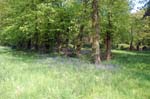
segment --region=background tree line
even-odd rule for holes
[[[96,64],[100,63],[103,56],[101,53],[105,52],[104,56],[106,60],[110,60],[112,55],[111,54],[111,49],[114,48],[136,50],[149,49],[150,43],[150,19],[146,13],[144,14],[144,10],[141,10],[136,13],[130,13],[131,8],[131,4],[130,0],[12,0],[0,0],[0,18],[1,22],[0,27],[0,45],[11,46],[12,48],[28,50],[33,50],[41,52],[54,52],[63,53],[68,56],[68,55],[73,54],[79,57],[82,49],[88,46],[92,51],[91,56],[93,60]],[[143,20],[141,19],[143,15],[145,15]],[[145,11],[148,12],[149,10]]]

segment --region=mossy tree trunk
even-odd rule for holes
[[[93,37],[92,40],[93,38],[92,43],[92,47],[93,55],[92,55],[94,59],[94,63],[96,64],[100,64],[101,63],[100,52],[100,47],[99,43],[100,35],[99,36],[100,32],[99,17],[99,0],[93,0],[92,3],[92,29],[93,29],[92,33],[93,31],[92,36]]]

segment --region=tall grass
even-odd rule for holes
[[[150,99],[150,52],[135,52],[119,51],[113,50],[114,58],[110,63],[118,65],[113,70],[109,69],[103,70],[95,68],[95,66],[89,63],[80,60],[75,58],[57,57],[51,57],[48,55],[41,55],[34,53],[27,53],[20,51],[14,51],[8,48],[4,47],[0,47],[0,99]]]

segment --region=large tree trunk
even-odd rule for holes
[[[136,47],[137,51],[140,51],[140,44],[141,44],[139,40]]]
[[[129,48],[131,52],[134,48],[133,45],[133,39],[131,39],[130,44],[130,48]]]
[[[112,15],[110,11],[108,14],[108,26],[109,28],[106,35],[106,59],[108,62],[111,58],[111,46],[112,48],[111,44],[111,40],[112,26],[112,20],[111,19]]]
[[[93,0],[92,3],[92,11],[93,9],[92,14],[92,21],[93,35],[92,33],[93,37],[92,35],[93,39],[92,46],[93,55],[92,55],[94,59],[95,64],[100,64],[101,63],[100,52],[100,47],[99,42],[100,36],[99,35],[100,31],[99,22],[99,13],[98,9],[99,11],[98,7],[99,9],[98,3],[99,5],[99,0]]]
[[[106,38],[106,59],[108,62],[111,58],[111,38],[110,33],[107,33]]]

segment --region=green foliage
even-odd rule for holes
[[[77,42],[77,38],[80,33],[80,26],[84,25],[84,33],[81,34],[87,38],[90,33],[91,35],[91,23],[90,19],[91,11],[91,1],[69,0],[70,1],[61,0],[57,0],[53,1],[49,0],[44,1],[38,0],[25,1],[23,0],[15,0],[14,2],[8,1],[2,1],[1,3],[4,7],[7,6],[7,9],[3,10],[3,15],[5,16],[1,19],[8,23],[0,27],[2,28],[0,42],[1,40],[1,44],[5,45],[9,45],[16,46],[22,48],[28,48],[29,46],[34,47],[37,45],[38,47],[42,47],[47,45],[52,47],[56,47],[60,41],[62,44],[60,45],[64,45],[68,46],[65,44]],[[102,32],[101,35],[105,35],[107,31],[112,31],[112,33],[113,39],[117,39],[114,41],[118,41],[120,39],[116,36],[121,36],[127,34],[128,22],[126,22],[128,18],[128,3],[126,0],[122,2],[118,0],[111,4],[111,0],[102,0],[100,9],[101,13],[101,28]],[[112,29],[110,30],[108,26],[108,21],[107,16],[109,12],[112,12]]]
[[[0,20],[2,20],[0,27],[0,45],[6,45],[11,46],[14,48],[30,50],[34,50],[44,52],[56,51],[56,50],[71,49],[75,51],[80,44],[81,50],[85,44],[91,45],[91,39],[93,35],[91,16],[92,11],[91,4],[92,0],[13,0],[13,2],[10,0],[0,0]],[[99,32],[100,37],[99,41],[102,49],[105,49],[106,43],[105,45],[106,36],[109,32],[110,37],[111,35],[112,46],[119,44],[125,43],[129,44],[132,38],[133,40],[133,45],[136,46],[140,42],[142,46],[150,46],[150,41],[149,28],[150,24],[149,17],[143,20],[140,20],[144,12],[140,11],[135,14],[130,14],[130,4],[129,0],[115,0],[113,3],[112,0],[100,0],[99,8],[100,20],[100,34]],[[132,27],[133,29],[132,34],[131,31]],[[83,31],[82,29],[83,26]]]
[[[118,44],[118,49],[123,50],[128,50],[130,46],[131,45],[125,44]]]
[[[101,0],[101,24],[102,38],[105,38],[107,32],[110,32],[111,33],[111,37],[114,42],[115,43],[119,43],[125,41],[128,36],[129,28],[130,24],[129,23],[130,20],[129,19],[130,14],[129,11],[128,1],[126,0],[123,1],[119,0],[111,1],[113,0]],[[109,25],[109,18],[108,20],[109,14],[111,14],[110,22],[111,24],[111,28]]]
[[[133,38],[134,44],[135,45],[139,42],[143,45],[149,45],[150,40],[149,42],[150,35],[149,31],[150,23],[149,25],[150,22],[148,17],[142,20],[143,19],[141,19],[143,15],[143,11],[140,11],[136,13],[131,15],[130,23],[131,25],[132,31],[130,32],[132,32],[130,36],[129,34],[129,38]]]
[[[39,47],[44,45],[45,44],[52,45],[56,45],[57,41],[58,38],[62,40],[62,43],[66,44],[66,39],[73,40],[77,32],[78,34],[78,27],[76,24],[76,16],[74,15],[78,14],[78,9],[80,9],[80,8],[76,2],[73,2],[74,5],[70,5],[71,3],[72,2],[68,3],[59,0],[54,2],[55,1],[48,1],[46,2],[38,0],[34,1],[19,1],[15,0],[17,1],[13,3],[11,2],[6,2],[11,6],[9,6],[11,10],[10,14],[13,16],[3,19],[8,20],[9,18],[9,24],[2,27],[3,30],[1,34],[1,44],[8,45],[16,46],[22,48],[27,47],[27,44],[30,40],[30,45],[34,47],[35,45],[39,46]],[[21,44],[23,45],[18,45]]]

